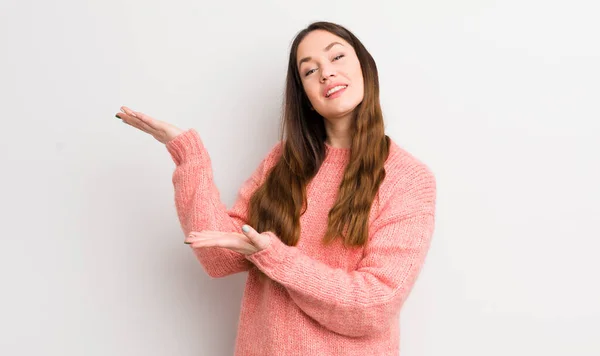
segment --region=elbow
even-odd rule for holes
[[[207,275],[212,279],[216,279],[225,277],[235,273],[235,272],[217,268],[207,268],[205,267],[204,269]]]
[[[366,337],[373,337],[379,335],[384,334],[389,332],[392,326],[392,322],[388,317],[383,320],[376,322],[369,321],[364,324],[361,330],[361,336]]]
[[[213,279],[223,278],[223,277],[227,276],[227,274],[220,271],[208,270],[205,269],[205,271],[210,278]]]

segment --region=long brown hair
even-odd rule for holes
[[[300,238],[300,217],[306,209],[306,186],[318,171],[326,155],[324,118],[313,110],[303,88],[296,64],[298,46],[307,34],[314,30],[325,30],[342,38],[354,48],[361,66],[364,83],[364,99],[355,109],[355,118],[351,126],[352,136],[349,161],[339,188],[337,199],[328,214],[328,227],[323,241],[326,245],[341,236],[345,246],[362,246],[367,242],[369,215],[373,201],[386,174],[384,164],[389,154],[390,138],[384,134],[384,124],[379,98],[379,81],[375,61],[357,37],[344,27],[330,22],[315,22],[299,32],[292,43],[289,58],[280,134],[282,143],[281,154],[262,185],[256,189],[249,202],[249,224],[259,232],[272,231],[287,245],[295,246]]]

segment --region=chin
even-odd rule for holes
[[[334,109],[329,111],[328,113],[333,117],[338,117],[347,115],[352,112],[357,108],[360,103],[350,103],[346,104],[340,105]]]
[[[323,118],[333,119],[337,119],[345,117],[350,114],[355,110],[353,109],[349,110],[339,111],[332,111],[328,112],[321,116],[325,117]]]

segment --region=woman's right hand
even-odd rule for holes
[[[164,144],[171,140],[184,131],[166,122],[155,119],[141,112],[134,111],[122,105],[121,111],[114,116],[121,119],[126,123],[147,133],[152,135],[155,139]]]

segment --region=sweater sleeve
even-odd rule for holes
[[[261,184],[264,177],[267,161],[271,156],[272,150],[248,179],[243,184],[239,190],[237,198],[232,208],[228,210],[220,199],[220,194],[214,182],[210,158],[196,130],[191,129],[184,132],[167,142],[166,147],[176,165],[172,178],[175,192],[175,204],[180,223],[186,237],[193,231],[211,230],[226,232],[239,232],[242,225],[247,223],[248,202],[255,189]],[[248,270],[252,265],[243,254],[221,247],[191,249],[208,275],[214,278],[224,277],[236,273]]]
[[[352,337],[358,337],[376,334],[388,330],[409,294],[421,268],[428,250],[434,229],[435,201],[435,180],[432,174],[414,185],[412,190],[394,189],[403,192],[395,193],[369,228],[369,241],[364,250],[363,257],[357,269],[350,271],[331,267],[302,253],[299,249],[285,244],[272,232],[267,232],[271,240],[267,248],[246,257],[270,278],[286,287],[291,297],[302,310],[326,328],[337,333]]]

